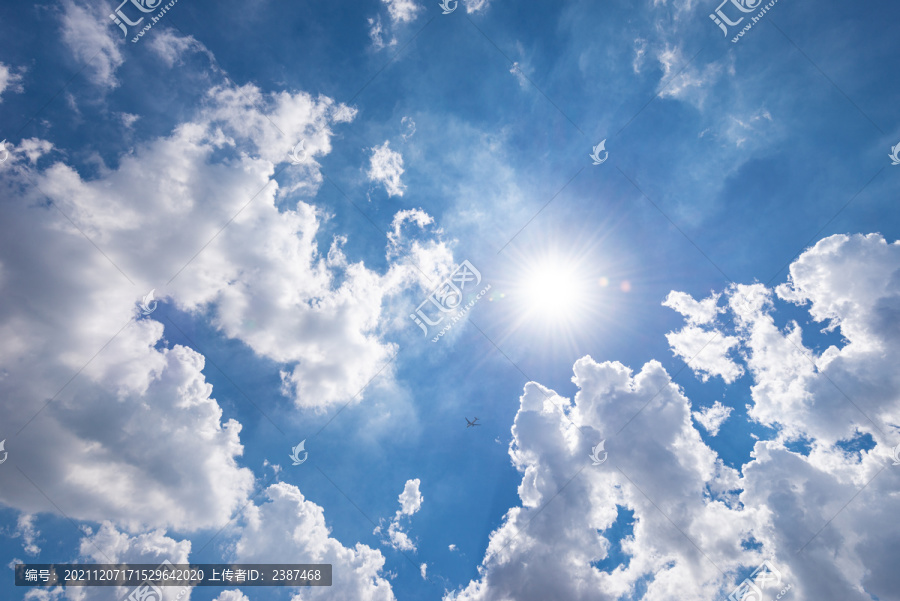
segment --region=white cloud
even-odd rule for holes
[[[574,363],[574,381],[579,391],[571,401],[533,382],[526,385],[515,420],[510,456],[523,478],[518,490],[521,505],[510,509],[490,538],[478,578],[444,598],[463,600],[564,598],[574,600],[613,600],[633,595],[637,586],[645,587],[643,601],[660,601],[675,598],[699,601],[726,597],[739,582],[738,575],[770,558],[795,598],[866,599],[891,597],[900,584],[900,575],[892,567],[892,548],[900,533],[893,516],[900,510],[900,470],[891,467],[891,449],[900,438],[900,379],[895,360],[900,342],[900,243],[888,244],[880,235],[830,236],[802,254],[791,266],[789,283],[778,287],[779,297],[807,307],[812,318],[839,329],[847,343],[816,354],[804,346],[799,324],[776,328],[771,291],[760,285],[730,287],[726,292],[742,357],[753,380],[750,418],[777,429],[773,440],[758,440],[740,472],[726,466],[702,441],[692,422],[689,401],[657,362],[650,361],[636,374],[617,362],[597,363],[587,356]],[[618,517],[617,505],[634,511],[634,534],[619,542],[629,562],[607,572],[591,566],[608,555],[611,542],[605,533]],[[835,444],[867,432],[877,443],[873,449],[850,453]],[[719,427],[727,408],[719,404],[693,415],[707,428]],[[590,446],[605,438],[609,459],[603,466],[586,465]],[[785,449],[784,441],[799,435],[810,441],[811,450],[807,456]],[[700,320],[714,314],[703,303],[680,303]],[[773,598],[780,590],[767,588],[763,593]]]
[[[341,601],[349,599],[356,601],[395,601],[390,584],[381,574],[385,560],[380,551],[359,543],[352,547],[345,547],[330,535],[321,507],[307,500],[297,488],[284,482],[268,486],[265,492],[267,502],[249,507],[245,512],[245,522],[234,545],[236,563],[281,563],[285,557],[302,557],[307,563],[331,563],[334,567],[333,585],[316,590],[316,597],[328,601]],[[299,601],[307,596],[300,592],[291,601]]]
[[[424,8],[416,4],[415,0],[381,0],[387,6],[389,14],[393,23],[407,23],[415,20],[417,14]]]
[[[402,155],[390,149],[389,141],[385,141],[383,145],[371,149],[370,168],[367,174],[370,181],[383,184],[390,196],[403,196],[405,188],[401,181],[401,177],[404,172]]]
[[[424,240],[420,237],[413,237],[406,227],[408,223],[424,231],[434,224],[434,219],[421,209],[408,209],[399,211],[394,215],[388,235],[388,246],[386,257],[390,260],[400,257],[406,257],[409,262],[416,266],[414,274],[423,292],[430,293],[438,283],[447,278],[455,265],[453,254],[448,245],[442,238],[443,228],[431,228],[430,236]],[[406,320],[406,312],[402,317]]]
[[[721,376],[725,382],[730,384],[744,373],[743,367],[737,364],[729,355],[739,344],[739,339],[734,336],[729,336],[716,329],[705,329],[693,326],[688,326],[679,331],[667,333],[666,337],[674,354],[684,360],[701,378],[704,382],[708,380],[710,376]]]
[[[397,39],[393,36],[389,41],[385,41],[389,34],[384,27],[380,15],[373,18],[368,18],[369,30],[369,35],[375,49],[380,50],[389,46],[393,46],[397,44]]]
[[[291,140],[305,138],[310,157],[330,151],[330,115],[343,111],[327,98],[313,98],[303,93],[263,95],[251,85],[241,89],[214,88],[196,120],[179,126],[169,137],[152,140],[121,160],[118,170],[97,181],[85,182],[69,167],[57,163],[44,174],[41,186],[90,237],[102,236],[107,253],[125,272],[142,278],[141,290],[149,290],[170,279],[209,239],[215,238],[166,291],[158,290],[188,311],[200,313],[214,306],[214,324],[230,337],[242,339],[255,351],[285,365],[283,372],[284,389],[299,405],[322,408],[354,397],[389,361],[396,347],[381,342],[376,335],[383,296],[396,290],[414,270],[408,265],[399,266],[381,278],[359,263],[346,266],[340,286],[318,252],[316,238],[320,216],[315,208],[299,201],[294,209],[278,210],[273,199],[279,187],[268,180],[277,162],[286,161]],[[288,174],[290,190],[315,192],[322,177],[312,160]],[[235,155],[239,147],[240,155],[211,163],[212,152]],[[172,219],[191,224],[185,229],[168,227]],[[141,246],[133,245],[139,223]],[[158,170],[167,170],[171,177],[158,179]],[[302,335],[315,326],[316,337]],[[143,259],[152,252],[154,262]]]
[[[735,115],[728,115],[723,126],[723,136],[734,144],[738,148],[743,147],[749,139],[763,139],[764,130],[760,126],[765,127],[772,124],[773,120],[771,113],[766,108],[761,108],[747,116],[743,114],[739,117]]]
[[[461,600],[515,599],[523,601],[551,598],[600,601],[628,596],[639,580],[649,580],[645,600],[678,597],[693,600],[715,598],[719,573],[659,511],[677,517],[677,527],[702,540],[710,523],[730,516],[720,534],[732,533],[734,541],[716,548],[716,553],[736,554],[743,519],[731,516],[727,506],[704,502],[707,484],[717,494],[723,494],[738,481],[735,471],[725,467],[703,443],[689,420],[689,401],[673,386],[667,386],[668,376],[657,362],[648,363],[636,376],[618,362],[596,363],[587,356],[575,363],[573,380],[579,388],[574,403],[537,384],[527,383],[515,420],[510,454],[514,466],[524,475],[518,490],[522,506],[510,508],[501,526],[492,533],[479,578],[445,598]],[[636,512],[634,538],[622,542],[624,551],[631,557],[629,566],[604,573],[590,565],[608,556],[610,544],[603,534],[616,520],[618,504]],[[605,439],[609,460],[601,466],[590,466],[590,446]]]
[[[662,304],[678,312],[687,318],[688,324],[693,325],[704,325],[710,323],[716,318],[718,314],[726,310],[717,306],[718,301],[721,295],[714,294],[699,302],[689,295],[683,292],[675,291],[671,291],[665,300]]]
[[[111,89],[119,86],[115,73],[118,68],[124,61],[117,42],[113,37],[113,33],[119,30],[111,26],[106,6],[89,4],[84,5],[73,0],[63,0],[61,18],[62,40],[79,62],[87,65],[86,71],[94,84],[103,88]]]
[[[23,139],[15,149],[15,154],[19,155],[23,155],[33,164],[41,157],[48,153],[53,149],[53,145],[48,141],[35,138]]]
[[[61,587],[57,587],[52,589],[31,589],[26,592],[24,597],[24,601],[56,601],[65,598],[62,596],[66,594],[66,590]],[[67,595],[79,594],[76,592],[73,593],[71,587]]]
[[[0,472],[0,502],[28,514],[62,511],[75,520],[109,520],[124,528],[173,528],[183,531],[222,527],[245,501],[254,484],[252,472],[238,464],[242,455],[241,424],[225,418],[203,373],[205,358],[193,349],[166,341],[159,313],[138,320],[137,301],[154,287],[158,299],[240,341],[261,356],[281,364],[285,390],[297,405],[317,409],[364,398],[356,394],[377,374],[390,379],[388,364],[397,347],[380,339],[385,299],[414,285],[420,276],[410,264],[391,264],[383,275],[331,252],[322,257],[317,244],[321,215],[316,208],[301,201],[275,201],[279,185],[269,179],[296,137],[305,136],[311,156],[329,153],[332,123],[347,118],[347,109],[327,98],[298,93],[264,94],[251,85],[241,89],[214,87],[190,121],[177,125],[169,135],[144,141],[119,158],[116,166],[88,179],[60,160],[41,170],[12,156],[0,184],[2,196],[15,199],[0,221],[0,313],[0,365],[16,365],[15,378],[0,370],[0,414],[13,432],[26,425],[21,436],[7,436],[8,462]],[[314,160],[289,175],[287,186],[314,191],[322,179]],[[32,145],[34,153],[47,152],[51,143],[41,140]],[[53,507],[36,486],[60,506]]]
[[[416,128],[416,124],[414,120],[408,116],[404,116],[401,120],[401,124],[402,130],[401,135],[404,141],[409,140],[415,134]]]
[[[455,544],[451,544],[448,546],[448,550],[452,552],[457,550],[457,546]]]
[[[636,38],[634,41],[634,58],[632,64],[634,73],[639,74],[645,60],[645,56],[647,51],[647,40],[640,38]]]
[[[470,14],[487,10],[490,4],[490,0],[462,0],[462,1],[466,8],[466,12]]]
[[[718,308],[718,302],[721,296],[715,293],[699,302],[685,292],[671,291],[662,304],[679,312],[686,318],[687,326],[680,331],[667,333],[666,337],[675,355],[680,357],[706,382],[710,376],[721,376],[725,382],[730,384],[743,374],[745,370],[728,355],[740,344],[737,337],[727,335],[718,329],[697,327],[713,322],[720,313],[724,312],[726,308]]]
[[[369,36],[376,51],[387,47],[394,46],[398,43],[395,33],[397,27],[415,20],[418,14],[424,8],[412,0],[381,0],[386,6],[390,23],[386,27],[383,23],[381,14],[367,19],[369,27]]]
[[[427,578],[426,573],[427,575],[427,564],[423,562],[420,566],[420,574],[423,580]]]
[[[190,540],[178,541],[166,536],[162,529],[134,535],[119,531],[109,521],[104,521],[95,534],[90,528],[84,527],[85,535],[80,541],[79,554],[83,563],[116,563],[160,565],[167,561],[173,564],[188,564],[191,547]],[[71,587],[66,598],[72,601],[120,601],[130,594],[133,588],[129,587]],[[161,587],[163,594],[163,601],[190,601],[192,589],[180,587]]]
[[[710,63],[701,68],[693,62],[691,58],[685,56],[680,46],[667,43],[657,51],[656,57],[663,71],[660,94],[661,98],[669,97],[689,102],[698,108],[702,108],[709,89],[721,76],[723,69],[722,65],[715,63]]]
[[[183,36],[168,28],[163,28],[151,35],[148,46],[170,68],[183,62],[183,57],[189,52],[196,52],[204,54],[211,60],[211,65],[215,69],[216,65],[213,55],[204,45],[192,36]]]
[[[34,521],[34,515],[22,513],[18,517],[16,530],[13,536],[22,538],[24,552],[29,555],[36,555],[40,553],[41,549],[36,543],[41,533],[35,528]]]
[[[515,76],[519,83],[520,87],[526,88],[529,84],[528,80],[521,68],[519,62],[514,62],[512,66],[510,67],[509,72]]]
[[[24,92],[24,87],[21,83],[23,78],[23,71],[16,73],[13,72],[8,65],[0,62],[0,102],[2,102],[2,95],[8,90],[16,93],[20,93]]]
[[[158,351],[151,347],[163,332],[160,323],[143,321],[127,326],[107,348],[109,355],[100,355],[47,410],[41,412],[15,441],[15,454],[9,457],[30,479],[71,518],[93,520],[111,519],[133,528],[169,526],[185,530],[223,526],[246,497],[254,481],[249,470],[237,467],[235,459],[243,451],[238,436],[241,426],[232,420],[221,423],[221,412],[202,376],[203,357],[181,346]],[[8,505],[30,512],[56,510],[32,483],[6,469],[0,476],[0,498]],[[62,384],[43,369],[31,371],[49,382],[7,382],[5,388],[49,400]],[[2,328],[10,343],[4,354],[18,350],[33,354],[34,346],[21,338],[29,325],[36,336],[44,328],[6,320]],[[24,425],[46,401],[4,406],[4,414],[12,423]],[[110,335],[102,330],[92,333],[75,326],[72,334],[84,336],[98,348],[106,342],[97,339]],[[57,359],[46,366],[68,374],[75,371]],[[67,351],[71,364],[86,360],[70,345]],[[20,276],[10,270],[4,264],[4,276]],[[42,311],[49,299],[33,307]]]
[[[116,116],[121,119],[123,125],[128,129],[132,129],[134,124],[140,119],[139,115],[128,113],[122,112],[120,113],[116,113]]]
[[[420,510],[423,501],[423,497],[419,489],[421,483],[419,478],[407,480],[403,491],[399,497],[399,501],[401,505],[400,512],[404,515],[411,516]]]
[[[239,590],[226,590],[221,593],[216,597],[214,601],[251,601],[248,597]]]
[[[423,501],[423,497],[419,490],[420,479],[411,479],[406,482],[404,489],[399,497],[400,507],[388,526],[386,543],[395,549],[403,551],[416,551],[416,546],[404,530],[404,523],[410,517],[419,511]],[[380,524],[374,531],[375,535],[383,533],[383,528]]]
[[[409,238],[404,235],[404,226],[408,223],[417,226],[421,229],[425,229],[425,227],[434,223],[434,219],[428,214],[420,208],[418,209],[409,209],[398,211],[392,219],[391,228],[387,235],[388,241],[388,258],[393,257],[410,251],[414,245],[418,244],[419,240],[413,239],[410,244],[405,244]],[[440,229],[435,233],[440,234]]]
[[[701,409],[699,412],[693,412],[692,415],[704,428],[712,436],[717,436],[721,426],[729,417],[733,409],[724,405],[720,401],[716,401],[712,406]]]

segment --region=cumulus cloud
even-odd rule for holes
[[[331,563],[336,567],[332,586],[317,591],[317,597],[336,601],[350,599],[361,601],[396,601],[390,584],[381,574],[385,560],[380,551],[359,543],[352,547],[345,547],[330,535],[322,508],[309,500],[294,486],[284,483],[270,485],[265,491],[266,501],[248,508],[244,513],[244,522],[234,546],[236,563],[281,563],[285,557],[301,557],[309,563]],[[304,592],[292,597],[296,601],[306,598]]]
[[[141,316],[136,303],[152,288],[159,300],[243,343],[259,355],[279,364],[285,393],[299,406],[323,410],[335,404],[363,400],[362,388],[377,375],[390,379],[389,363],[397,348],[380,337],[385,299],[415,285],[421,275],[409,264],[391,264],[381,275],[341,255],[337,237],[326,258],[316,242],[322,217],[316,208],[301,201],[278,201],[279,184],[270,178],[295,139],[304,135],[312,157],[330,152],[331,126],[348,118],[351,110],[328,99],[299,92],[266,94],[249,85],[239,91],[227,86],[212,88],[193,116],[165,135],[140,142],[111,169],[87,179],[61,159],[40,169],[23,157],[46,152],[53,146],[42,139],[10,157],[0,181],[0,194],[19,201],[8,206],[0,223],[0,292],[6,300],[0,307],[0,364],[16,367],[16,378],[0,371],[0,412],[11,435],[6,436],[10,457],[0,474],[0,502],[29,514],[62,511],[75,520],[110,520],[125,528],[174,528],[184,531],[222,527],[245,501],[255,482],[251,471],[239,465],[243,449],[240,422],[225,417],[203,373],[205,358],[194,349],[167,342],[161,315]],[[285,186],[314,192],[322,179],[312,160],[288,176]]]
[[[399,497],[401,507],[398,511],[404,515],[411,516],[420,510],[423,501],[423,497],[419,489],[421,483],[419,478],[407,480],[403,491]]]
[[[511,507],[490,538],[478,578],[444,597],[449,600],[515,599],[525,601],[553,598],[609,600],[632,596],[648,601],[676,598],[698,601],[726,597],[749,571],[768,558],[795,597],[863,600],[893,596],[900,580],[889,559],[900,531],[892,518],[900,508],[895,492],[900,483],[900,470],[891,469],[891,450],[900,438],[900,381],[894,359],[900,343],[900,246],[877,235],[830,236],[802,254],[791,266],[789,282],[778,287],[777,296],[807,309],[811,318],[839,331],[846,342],[817,354],[803,344],[803,332],[796,322],[775,326],[773,292],[761,285],[734,286],[725,291],[732,326],[726,335],[736,338],[752,384],[749,417],[776,430],[770,440],[758,440],[740,471],[729,467],[702,441],[692,422],[689,401],[658,362],[650,361],[636,374],[620,363],[582,358],[574,364],[575,399],[568,399],[534,382],[526,385],[514,423],[510,457],[522,476],[519,506]],[[621,507],[634,512],[634,534],[617,541],[609,536]],[[669,297],[700,321],[714,316],[711,299],[696,304],[677,294]],[[717,428],[729,409],[718,403],[693,415],[705,428]],[[627,560],[613,569],[600,569],[598,562],[608,557],[613,541],[619,545]],[[601,466],[589,465],[589,449],[603,439],[610,459]],[[864,434],[872,437],[875,446],[848,453],[840,444]],[[809,453],[792,452],[785,443],[800,436],[809,442]],[[763,591],[774,599],[779,589]]]
[[[673,309],[686,317],[687,321],[690,325],[702,325],[710,323],[720,314],[726,309],[717,307],[721,295],[714,294],[699,302],[689,295],[683,292],[675,291],[670,291],[662,305]]]
[[[77,61],[87,65],[87,72],[91,81],[100,88],[111,89],[117,87],[116,70],[124,61],[117,42],[112,35],[119,30],[111,26],[106,6],[80,3],[73,0],[62,0],[61,25],[62,40]]]
[[[698,327],[714,321],[719,313],[724,312],[724,308],[718,308],[718,302],[721,295],[713,294],[700,302],[684,292],[671,291],[662,304],[679,312],[686,318],[687,326],[676,332],[670,332],[666,336],[674,354],[684,360],[705,383],[711,376],[721,376],[726,383],[732,383],[744,373],[743,367],[737,364],[730,356],[732,350],[739,346],[739,338],[728,335],[714,327]]]
[[[744,373],[743,368],[734,361],[729,355],[733,349],[739,345],[739,339],[734,336],[725,335],[720,330],[688,326],[679,331],[667,333],[666,337],[674,354],[685,361],[703,381],[707,381],[711,376],[720,376],[727,383],[731,383]]]
[[[116,563],[160,565],[167,561],[172,564],[188,564],[191,547],[190,541],[177,541],[169,537],[160,529],[135,535],[119,531],[109,521],[103,521],[96,533],[90,528],[84,527],[85,536],[80,540],[79,549],[80,559],[86,563]],[[119,601],[131,593],[133,588],[119,587],[78,587],[69,589],[66,598],[75,601]],[[159,601],[190,601],[192,589],[179,587],[160,587],[164,597]]]
[[[704,427],[711,436],[716,436],[721,426],[727,419],[730,415],[733,409],[724,405],[720,401],[716,401],[713,405],[692,413],[693,418]]]
[[[279,211],[274,202],[279,187],[269,179],[277,163],[285,161],[293,139],[305,138],[310,157],[330,151],[330,121],[335,114],[346,119],[346,112],[327,98],[288,93],[265,95],[251,85],[239,91],[232,88],[213,88],[195,120],[181,125],[169,136],[150,141],[122,160],[118,169],[99,180],[84,182],[72,168],[58,162],[40,176],[41,187],[92,238],[103,237],[106,253],[121,270],[142,280],[141,291],[157,287],[178,272],[192,256],[203,250],[166,291],[158,290],[187,311],[198,313],[214,308],[214,324],[230,337],[242,339],[255,351],[285,365],[282,371],[285,391],[300,405],[321,408],[353,398],[389,361],[396,347],[381,342],[376,334],[382,299],[400,286],[414,269],[405,264],[380,277],[359,264],[346,265],[340,285],[318,252],[316,237],[321,217],[313,206],[298,201],[294,209]],[[322,179],[316,162],[301,165],[287,185],[299,192],[316,190]],[[171,219],[188,224],[185,228],[170,228]],[[229,157],[212,161],[213,152]],[[316,336],[303,335],[315,326]],[[145,261],[145,253],[152,253],[154,261]],[[141,243],[134,244],[139,226]],[[215,237],[214,244],[204,248],[204,244]],[[170,175],[159,179],[161,169]]]
[[[645,599],[671,598],[680,585],[692,582],[677,594],[693,600],[714,598],[719,571],[694,549],[678,528],[697,538],[718,513],[729,513],[724,503],[705,508],[707,484],[720,496],[736,482],[737,474],[718,460],[689,422],[689,402],[674,386],[666,386],[668,376],[658,362],[647,363],[638,375],[616,362],[597,363],[587,356],[575,363],[573,381],[580,388],[573,402],[533,382],[526,385],[514,423],[510,457],[523,476],[518,490],[522,506],[509,509],[501,526],[491,534],[480,578],[445,598],[463,600],[564,598],[574,600],[610,600],[629,595],[639,580],[648,582]],[[634,540],[622,541],[630,563],[604,572],[591,565],[607,557],[611,542],[604,534],[616,521],[618,505],[635,511]],[[601,466],[590,466],[590,448],[603,439],[610,459]],[[739,543],[740,520],[735,519],[729,526],[737,541],[721,547],[734,553]],[[674,528],[666,516],[678,517]]]
[[[242,450],[238,422],[221,420],[221,412],[202,374],[203,357],[182,346],[156,351],[151,345],[163,332],[158,322],[142,321],[127,327],[107,348],[111,354],[99,356],[67,390],[29,424],[23,435],[8,441],[15,450],[9,461],[23,471],[4,470],[0,477],[2,502],[25,511],[57,511],[47,498],[65,506],[62,510],[71,518],[93,520],[112,519],[132,527],[172,527],[189,530],[223,525],[246,497],[254,481],[250,472],[235,463]],[[55,377],[49,383],[31,382],[8,383],[15,390],[49,400],[60,385]],[[23,425],[41,408],[35,403],[3,407],[11,422]],[[7,321],[3,330],[18,348],[33,354],[34,346],[22,343],[23,330]],[[107,334],[103,332],[78,332],[93,342]],[[70,363],[84,362],[83,355],[71,354]],[[65,362],[52,361],[52,366],[62,372]],[[167,457],[180,457],[178,462],[167,461]],[[108,341],[96,342],[98,348]]]
[[[427,575],[427,564],[423,562],[420,566],[420,574],[423,580],[427,578],[426,573]]]
[[[423,501],[423,497],[419,489],[420,479],[411,479],[406,482],[404,489],[399,497],[400,507],[388,526],[385,543],[400,551],[416,551],[416,546],[404,530],[404,525],[412,515],[419,511]],[[383,524],[374,529],[375,535],[384,533]],[[425,577],[423,567],[423,578]]]
[[[385,141],[383,145],[371,149],[370,166],[367,174],[370,181],[383,184],[390,196],[403,196],[405,188],[401,181],[401,177],[404,172],[402,154],[390,149],[389,141]]]

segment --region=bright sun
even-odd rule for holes
[[[523,286],[524,299],[529,309],[546,317],[555,318],[569,317],[571,313],[584,301],[585,293],[585,287],[581,278],[572,267],[555,261],[548,261],[537,266],[529,275]]]

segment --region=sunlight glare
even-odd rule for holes
[[[565,316],[579,305],[584,299],[584,287],[580,278],[573,268],[560,262],[547,261],[536,268],[529,276],[524,287],[528,305],[531,310],[554,318]]]

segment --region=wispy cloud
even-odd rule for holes
[[[22,84],[24,70],[20,70],[16,72],[10,67],[0,61],[0,102],[2,102],[2,96],[7,90],[16,93],[24,93],[24,87]]]
[[[61,18],[62,39],[75,58],[83,64],[87,64],[87,72],[92,82],[101,88],[112,89],[120,85],[115,73],[124,61],[117,41],[113,36],[114,32],[103,6],[89,4],[85,5],[73,0],[63,0]]]

